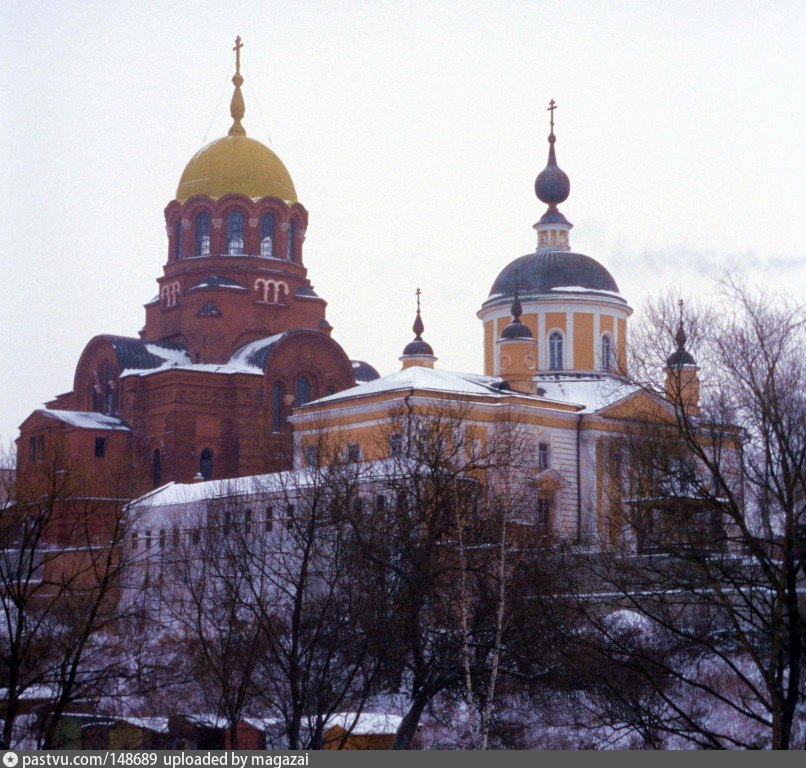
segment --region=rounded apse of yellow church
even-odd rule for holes
[[[558,248],[554,251],[549,244],[511,262],[500,272],[478,314],[484,326],[484,374],[495,376],[501,375],[499,356],[496,352],[496,342],[511,319],[511,307],[517,286],[523,310],[521,320],[530,330],[537,344],[536,374],[624,372],[626,367],[627,320],[633,311],[619,292],[618,285],[608,270],[595,260],[585,255]]]

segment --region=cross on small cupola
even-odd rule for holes
[[[412,329],[415,335],[414,340],[407,344],[400,359],[403,364],[403,370],[413,366],[418,366],[432,368],[437,358],[434,355],[432,347],[422,339],[422,335],[425,329],[421,314],[421,306],[420,301],[421,295],[421,291],[418,286],[415,292],[417,309],[414,323]]]

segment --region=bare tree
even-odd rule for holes
[[[69,463],[56,442],[52,449],[20,467],[5,495],[8,500],[0,513],[0,584],[3,641],[0,645],[0,678],[7,693],[1,745],[9,747],[23,738],[34,739],[40,746],[51,747],[62,716],[71,704],[81,699],[97,699],[125,673],[126,653],[115,634],[124,618],[117,599],[126,564],[121,545],[125,534],[123,508],[125,492],[101,500],[88,497],[84,489],[88,487],[82,468]],[[24,733],[17,727],[25,699],[34,696],[46,702]]]
[[[721,303],[716,311],[686,314],[686,334],[668,300],[650,305],[646,324],[637,332],[635,383],[652,395],[643,413],[637,412],[628,436],[612,442],[610,455],[611,527],[606,544],[611,554],[588,559],[586,612],[612,654],[617,652],[629,669],[632,682],[637,674],[652,690],[653,728],[708,747],[769,745],[778,749],[804,745],[805,734],[796,730],[804,705],[804,508],[806,504],[806,410],[803,392],[805,325],[804,308],[783,297],[771,297],[750,289],[734,277],[721,283]],[[610,626],[607,613],[626,608],[642,619],[647,642],[638,644]],[[678,349],[661,373],[646,362],[665,359],[661,349],[675,333]],[[702,370],[702,382],[695,379],[695,354]],[[612,686],[611,694],[624,697],[624,687]],[[633,711],[648,719],[650,707]]]

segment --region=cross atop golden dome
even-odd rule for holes
[[[248,137],[241,123],[245,113],[245,106],[241,89],[244,79],[240,72],[240,51],[243,46],[240,36],[235,39],[235,73],[231,81],[235,87],[230,106],[233,123],[226,136],[215,140],[198,151],[186,166],[177,189],[176,197],[181,203],[200,194],[215,199],[231,194],[239,194],[255,199],[266,197],[275,197],[288,203],[297,202],[297,195],[290,175],[281,160],[273,151],[257,140]]]
[[[240,50],[243,46],[240,36],[236,36],[234,50],[236,54],[236,72],[232,79],[235,89],[231,100],[230,111],[234,122],[229,131],[230,136],[238,135],[245,136],[246,132],[241,124],[241,120],[245,113],[245,104],[241,90],[241,86],[244,81],[240,73]]]

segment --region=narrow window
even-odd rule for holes
[[[198,545],[200,542],[200,532],[199,528],[194,528],[191,533],[191,543],[194,545]]]
[[[275,382],[272,387],[272,427],[274,432],[278,431],[282,428],[284,421],[283,414],[285,393],[283,384],[280,382]]]
[[[273,250],[275,223],[273,215],[269,214],[265,214],[261,217],[260,224],[260,256],[268,258],[273,256]]]
[[[95,438],[95,449],[94,454],[96,458],[104,458],[105,456],[107,440],[106,438]]]
[[[612,343],[610,334],[606,333],[601,336],[601,370],[608,371],[612,370]]]
[[[252,510],[250,509],[246,509],[244,515],[244,534],[248,536],[251,532]]]
[[[166,533],[165,529],[160,529],[159,534],[159,549],[162,550],[165,548],[166,540]]]
[[[550,530],[551,506],[551,499],[544,497],[538,497],[537,502],[537,524],[541,533],[548,534]]]
[[[176,526],[173,527],[172,545],[174,550],[179,548],[180,539],[180,535],[179,528]]]
[[[295,387],[295,405],[300,406],[304,405],[310,401],[311,397],[311,388],[309,380],[305,376],[300,376],[296,378]]]
[[[206,212],[201,212],[196,219],[196,255],[202,256],[206,256],[210,255],[210,229],[211,219],[210,214]]]
[[[289,225],[287,239],[287,254],[286,252],[287,259],[293,261],[295,258],[295,245],[296,225],[294,221],[290,221]]]
[[[376,511],[380,513],[384,512],[386,508],[386,499],[384,495],[378,494],[376,497],[375,503]]]
[[[549,343],[550,361],[549,368],[552,370],[563,370],[563,360],[564,356],[563,349],[563,335],[558,331],[552,331],[549,336]]]
[[[153,451],[152,462],[152,479],[154,488],[158,487],[161,483],[161,452],[158,448]]]
[[[286,509],[287,517],[288,520],[293,521],[295,512],[295,508],[293,504],[288,504]]]
[[[540,442],[538,445],[538,469],[547,469],[549,466],[549,444]]]
[[[133,531],[131,535],[131,548],[132,552],[136,552],[138,550],[139,542],[138,535],[137,531]]]
[[[315,446],[309,446],[306,450],[306,462],[307,466],[311,467],[315,467],[317,464],[317,450]]]
[[[213,470],[213,453],[211,449],[206,448],[201,452],[200,459],[200,473],[205,480],[209,480],[212,478]]]
[[[37,454],[37,444],[36,437],[30,437],[29,440],[29,458],[30,462],[35,462]]]
[[[179,261],[182,257],[184,238],[184,232],[181,219],[175,224],[175,246],[174,259]]]
[[[358,462],[360,458],[360,448],[358,444],[350,444],[348,447],[348,461],[353,462]]]
[[[39,461],[43,461],[45,456],[45,440],[44,436],[40,435],[37,440],[38,456]]]
[[[271,532],[273,528],[274,520],[273,507],[270,505],[266,507],[265,514],[266,514],[265,521],[265,528],[266,532]]]
[[[149,529],[145,531],[145,548],[147,552],[150,552],[151,544],[151,530]]]
[[[389,440],[390,444],[390,456],[394,458],[402,455],[402,435],[398,434],[391,435]]]
[[[228,254],[233,255],[238,255],[243,253],[243,248],[244,244],[243,237],[243,215],[237,211],[231,211],[227,217],[227,232]]]
[[[229,509],[225,509],[224,514],[223,523],[223,527],[224,535],[228,537],[229,533],[231,524],[231,514]]]
[[[622,475],[622,457],[620,452],[613,453],[613,460],[612,464],[613,468],[613,474],[616,479],[620,479]]]

